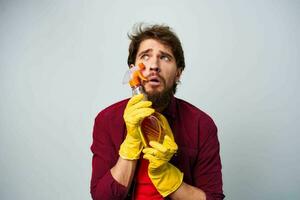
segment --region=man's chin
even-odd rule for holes
[[[158,110],[161,111],[168,105],[170,101],[172,96],[173,96],[173,92],[172,89],[168,89],[168,90],[161,91],[157,90],[144,90],[147,92],[145,92],[149,101],[151,101],[153,103],[152,106],[153,108]]]

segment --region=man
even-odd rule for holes
[[[181,74],[185,67],[184,56],[181,44],[175,33],[167,26],[156,25],[144,27],[140,25],[129,37],[131,41],[129,48],[128,65],[142,63],[146,66],[142,73],[147,79],[142,85],[146,94],[133,96],[130,100],[127,99],[114,104],[100,112],[95,120],[93,135],[93,142],[91,148],[93,154],[91,186],[91,195],[94,200],[105,199],[205,199],[223,199],[221,165],[219,153],[219,144],[217,134],[217,129],[212,119],[206,114],[192,105],[174,96]],[[157,116],[162,123],[165,136],[160,144],[152,140],[148,146],[143,145],[141,137],[143,137],[140,128],[142,120],[154,113],[162,113]],[[148,100],[144,100],[145,96]]]

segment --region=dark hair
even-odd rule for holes
[[[170,47],[174,56],[176,60],[176,64],[178,68],[182,68],[183,71],[185,67],[184,54],[181,43],[179,39],[169,26],[163,25],[154,25],[144,26],[143,22],[136,25],[135,25],[131,34],[127,34],[131,42],[129,46],[129,53],[127,61],[128,66],[135,63],[136,55],[141,42],[147,39],[154,39]]]

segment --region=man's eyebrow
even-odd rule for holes
[[[146,53],[150,53],[149,52],[154,50],[151,49],[147,49],[143,51],[138,54],[137,57],[141,57],[140,56]]]

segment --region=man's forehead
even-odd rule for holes
[[[170,46],[165,44],[164,44],[158,40],[152,39],[145,39],[147,40],[143,40],[140,44],[139,48],[138,49],[138,53],[144,51],[153,51],[153,50],[158,48],[158,50],[168,53],[173,55],[173,53]]]

